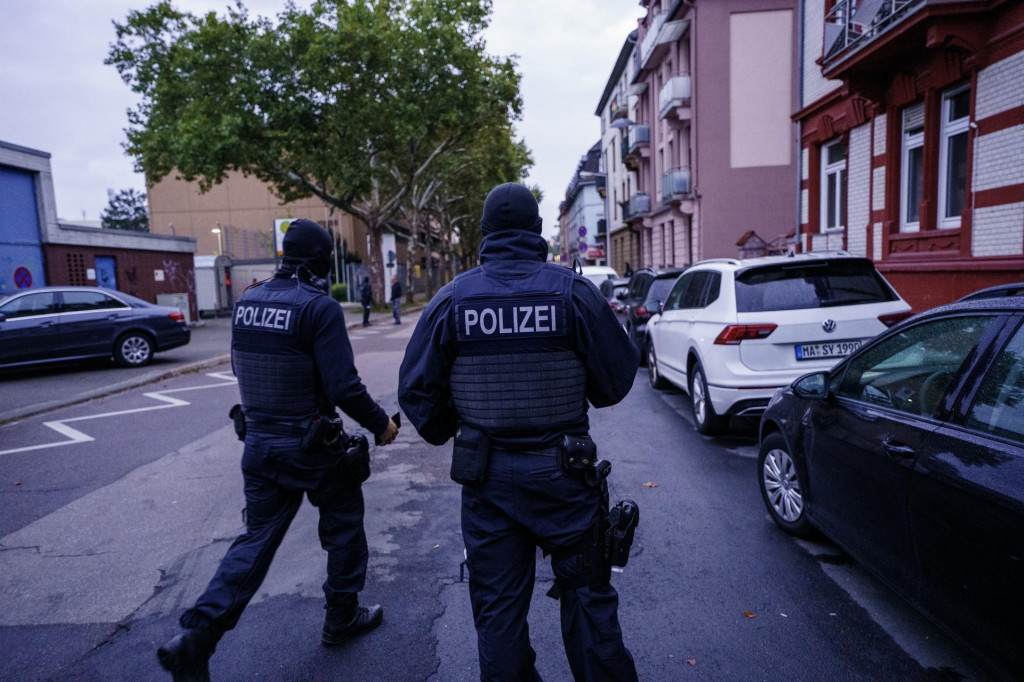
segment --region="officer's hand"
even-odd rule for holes
[[[394,441],[399,431],[399,428],[392,419],[389,419],[387,427],[383,433],[378,435],[380,445],[387,445]]]

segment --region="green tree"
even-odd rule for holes
[[[381,301],[386,293],[380,255],[382,228],[401,212],[405,197],[437,161],[475,131],[508,124],[520,117],[519,79],[513,59],[488,56],[482,36],[490,14],[491,0],[317,0],[308,11],[289,3],[275,20],[250,17],[241,2],[221,17],[212,12],[201,16],[179,11],[165,0],[143,11],[131,11],[124,23],[115,23],[117,38],[107,58],[142,101],[129,114],[126,149],[151,183],[174,171],[208,189],[234,170],[254,175],[272,186],[282,202],[313,196],[362,220],[369,228],[371,277]]]
[[[110,197],[108,204],[100,216],[103,228],[142,232],[149,232],[149,222],[147,202],[145,193],[132,189],[125,189]]]

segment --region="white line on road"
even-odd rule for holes
[[[4,450],[0,450],[1,455],[44,449],[93,441],[93,437],[66,424],[69,423],[123,415],[190,405],[188,401],[172,397],[167,394],[226,386],[236,384],[237,380],[232,374],[224,372],[207,373],[207,376],[221,380],[220,383],[143,393],[144,396],[165,403],[158,405],[117,411],[53,421],[44,422],[43,425],[65,436],[66,440],[52,442]]]

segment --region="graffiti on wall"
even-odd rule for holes
[[[195,287],[195,280],[194,269],[190,267],[186,269],[182,267],[180,262],[176,260],[168,258],[164,258],[162,264],[166,279],[174,291],[189,293],[189,304],[192,317],[193,320],[198,319],[198,308],[196,304]]]

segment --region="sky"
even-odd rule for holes
[[[156,0],[0,0],[0,137],[2,141],[50,153],[58,215],[63,221],[97,220],[108,201],[108,190],[145,189],[144,178],[133,170],[133,159],[124,154],[126,112],[135,102],[135,96],[121,80],[114,67],[103,64],[114,37],[113,21],[123,22],[130,10],[147,8]],[[495,0],[492,21],[485,35],[491,55],[517,54],[525,112],[516,129],[532,150],[535,162],[526,183],[539,185],[545,196],[540,208],[547,236],[556,232],[558,207],[580,159],[600,137],[600,123],[595,110],[626,36],[633,30],[642,11],[635,0]],[[196,13],[224,10],[229,0],[172,0],[176,7]],[[284,0],[242,0],[252,15],[274,16],[284,6]]]

